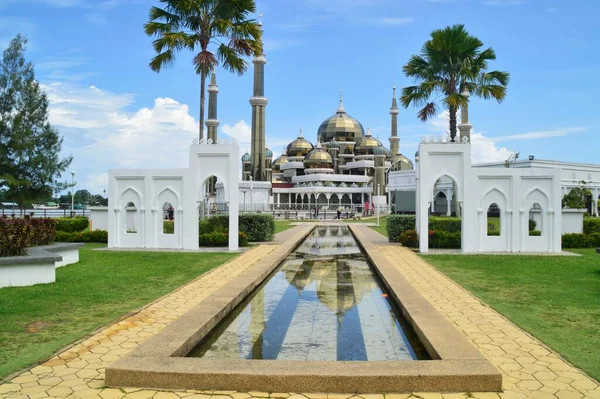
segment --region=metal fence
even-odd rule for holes
[[[27,215],[34,217],[41,218],[49,218],[72,217],[89,217],[91,212],[86,209],[78,209],[74,210],[66,209],[21,209],[4,208],[0,209],[1,215],[20,217],[23,217]]]

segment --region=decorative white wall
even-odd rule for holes
[[[224,141],[214,144],[210,140],[193,143],[189,151],[189,167],[185,169],[122,169],[109,171],[109,200],[108,215],[109,247],[118,248],[175,248],[198,249],[198,230],[199,208],[204,199],[205,183],[208,178],[214,176],[223,184],[223,200],[229,204],[229,249],[234,250],[238,248],[238,181],[239,169],[238,158],[239,151],[236,143]],[[163,207],[167,202],[174,207],[174,234],[165,234],[163,230]]]
[[[471,164],[471,145],[467,143],[443,143],[439,142],[420,143],[419,150],[419,160],[416,173],[417,191],[417,228],[420,233],[420,252],[428,252],[429,243],[428,230],[428,218],[436,183],[441,178],[453,180],[455,200],[462,223],[462,252],[468,253],[479,252],[561,252],[561,175],[559,170],[535,168],[473,168]],[[487,212],[491,204],[496,204],[499,208],[501,232],[499,236],[488,236],[487,221]],[[534,205],[540,209],[540,236],[529,236],[529,211]]]

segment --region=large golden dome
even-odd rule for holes
[[[360,122],[346,113],[340,95],[340,103],[336,114],[325,120],[319,127],[317,135],[317,140],[323,143],[329,142],[335,139],[340,142],[355,142],[359,139],[364,136],[364,129]]]
[[[303,157],[307,155],[311,151],[315,148],[308,140],[304,139],[303,134],[301,129],[298,137],[290,143],[287,147],[287,157]]]
[[[327,151],[322,148],[319,142],[317,142],[317,146],[304,158],[304,164],[305,168],[332,168],[333,164],[331,156]]]
[[[355,156],[366,155],[374,155],[374,149],[382,146],[382,143],[377,139],[371,136],[370,131],[368,131],[366,135],[362,138],[357,141],[354,147],[354,152]]]
[[[391,159],[392,165],[391,170],[395,171],[402,170],[410,170],[414,169],[414,167],[412,161],[400,153],[396,155]]]

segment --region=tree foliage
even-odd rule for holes
[[[563,196],[562,203],[562,208],[579,209],[587,209],[592,200],[593,196],[591,192],[585,185],[587,183],[583,182],[580,182],[580,186],[572,189],[567,194]]]
[[[176,53],[182,50],[198,51],[192,61],[196,72],[201,78],[200,120],[199,137],[203,137],[205,93],[206,78],[213,72],[216,66],[220,64],[227,70],[242,75],[246,70],[248,65],[243,56],[262,55],[262,30],[259,22],[249,18],[249,14],[254,13],[256,9],[255,0],[159,0],[164,4],[163,8],[153,6],[150,10],[149,22],[145,24],[144,28],[147,35],[156,37],[153,46],[157,54],[150,62],[150,68],[157,73],[174,64]]]
[[[72,161],[72,157],[60,158],[62,139],[56,129],[48,122],[48,100],[46,94],[35,79],[33,65],[25,60],[25,55],[27,40],[24,36],[19,35],[11,41],[0,62],[0,188],[8,188],[7,197],[21,201],[43,197],[51,197],[55,187],[59,184],[56,180]]]
[[[431,34],[431,39],[424,44],[419,55],[413,55],[403,69],[406,76],[414,79],[419,84],[402,89],[401,103],[406,109],[410,105],[423,107],[417,114],[421,121],[426,121],[439,113],[439,107],[437,101],[441,101],[445,108],[449,110],[450,123],[449,127],[451,140],[454,141],[457,133],[457,114],[458,108],[467,105],[468,99],[463,93],[467,90],[472,95],[486,99],[495,99],[499,102],[503,101],[506,95],[506,87],[509,81],[509,73],[500,71],[487,71],[489,61],[497,59],[493,48],[482,49],[483,44],[480,39],[471,35],[465,30],[464,25],[456,25],[442,29],[434,30]]]

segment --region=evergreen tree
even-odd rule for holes
[[[8,188],[8,197],[19,200],[23,206],[26,199],[50,198],[59,184],[56,180],[72,162],[72,156],[61,158],[60,153],[63,141],[58,132],[48,121],[48,98],[35,78],[33,65],[25,60],[24,54],[26,49],[27,39],[18,34],[10,43],[0,62],[0,188]]]

